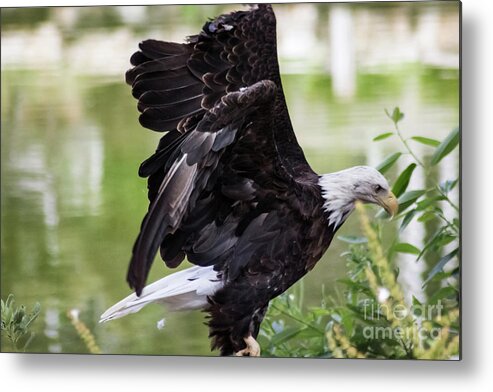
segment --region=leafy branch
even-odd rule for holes
[[[26,312],[26,307],[23,305],[16,307],[15,304],[15,299],[13,294],[9,294],[6,301],[1,300],[1,331],[2,335],[7,337],[12,347],[13,351],[18,352],[20,351],[25,352],[35,335],[34,332],[30,332],[30,327],[40,314],[41,307],[39,303],[35,304],[30,312]],[[24,339],[26,339],[22,345],[22,347],[18,347]]]
[[[420,136],[405,138],[400,126],[405,114],[396,107],[392,112],[384,111],[394,124],[394,131],[379,134],[372,140],[379,142],[396,135],[413,161],[396,176],[392,189],[399,201],[399,210],[395,220],[400,224],[389,247],[384,251],[381,221],[369,220],[362,205],[356,206],[361,222],[361,234],[341,236],[337,238],[348,244],[348,250],[341,255],[347,260],[347,278],[338,281],[345,287],[344,298],[337,301],[323,297],[319,307],[304,309],[301,290],[296,294],[283,294],[272,302],[259,335],[259,341],[263,348],[264,355],[301,357],[306,356],[348,358],[380,358],[449,359],[459,354],[459,304],[458,279],[459,267],[444,269],[448,264],[459,257],[459,207],[450,199],[450,193],[458,186],[459,178],[448,179],[440,183],[436,182],[432,168],[441,164],[442,160],[457,148],[460,139],[457,127],[442,141]],[[399,271],[395,266],[394,257],[403,253],[414,256],[417,263],[426,261],[427,269],[423,275],[423,285],[428,295],[422,304],[413,294],[412,304],[406,303],[404,290],[398,281]],[[425,244],[414,244],[399,241],[400,234],[409,229],[409,224],[414,221],[423,226],[423,231],[428,233]],[[429,183],[435,183],[425,189],[408,189],[418,167],[423,170]],[[386,157],[376,168],[382,173],[389,171],[405,152],[396,151]],[[424,160],[413,151],[412,141],[431,147],[430,157]],[[451,206],[452,212],[444,212],[442,202]],[[376,214],[378,218],[386,216],[383,210]],[[387,335],[379,336],[379,331],[384,331]],[[367,333],[376,330],[376,336]],[[398,309],[406,311],[400,314]]]
[[[394,127],[395,130],[398,136],[410,155],[412,155],[415,160],[421,167],[425,168],[425,166],[423,162],[416,156],[409,146],[406,139],[402,135],[400,130],[398,124],[404,117],[404,113],[400,111],[399,107],[395,107],[391,115],[387,109],[385,109],[385,111],[386,115],[393,121]]]

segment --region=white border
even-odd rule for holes
[[[463,358],[462,362],[316,360],[312,359],[237,359],[219,358],[110,356],[100,357],[77,355],[28,355],[0,354],[0,381],[3,389],[38,390],[47,386],[50,390],[91,391],[104,390],[131,391],[180,391],[194,388],[200,391],[245,390],[252,392],[265,390],[294,391],[412,391],[488,390],[492,386],[493,325],[492,314],[493,260],[491,249],[493,230],[493,175],[493,110],[493,60],[493,19],[491,1],[479,0],[463,0],[463,7],[463,264]],[[132,0],[109,1],[81,0],[50,1],[2,0],[2,6],[91,5],[102,4],[163,4],[163,1],[148,0],[139,2]],[[215,0],[210,3],[229,3]],[[188,3],[181,0],[172,3]]]

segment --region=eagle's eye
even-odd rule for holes
[[[377,184],[377,185],[374,186],[374,189],[376,193],[378,193],[382,191],[383,190],[383,186],[382,188],[381,186]]]

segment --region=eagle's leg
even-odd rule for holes
[[[244,341],[247,347],[235,353],[236,356],[252,356],[256,357],[260,356],[260,346],[253,336],[249,335],[248,337],[244,338]]]

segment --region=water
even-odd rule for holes
[[[201,312],[166,315],[166,327],[159,331],[155,324],[165,315],[159,306],[150,306],[139,313],[101,326],[96,323],[102,311],[128,293],[125,276],[131,248],[147,205],[145,181],[137,177],[137,167],[155,148],[159,135],[140,128],[135,103],[122,79],[129,55],[143,36],[168,37],[166,30],[156,21],[143,31],[121,26],[107,30],[97,26],[77,26],[71,9],[58,9],[58,16],[43,22],[33,30],[14,25],[2,33],[1,246],[1,295],[15,294],[18,302],[30,305],[39,300],[43,313],[33,327],[36,335],[29,349],[35,352],[87,352],[67,319],[66,312],[73,308],[81,309],[81,318],[95,334],[103,352],[139,354],[211,354]],[[292,49],[285,49],[281,59],[285,92],[296,133],[311,165],[319,173],[335,171],[357,164],[375,164],[396,147],[392,141],[372,143],[371,139],[391,126],[382,109],[399,105],[406,114],[403,128],[408,134],[442,138],[458,123],[458,69],[445,63],[438,66],[421,59],[392,63],[365,64],[357,59],[361,49],[356,50],[354,82],[354,91],[340,93],[333,88],[334,80],[326,71],[327,63],[324,58],[302,71],[302,59],[291,56]],[[328,252],[305,281],[305,301],[308,307],[319,305],[322,284],[327,293],[337,299],[343,289],[336,280],[344,276],[345,264],[340,255],[346,246],[336,239]],[[22,52],[13,39],[21,46],[39,42],[41,31],[50,44],[48,53],[37,62],[20,54],[16,61],[12,54]],[[188,16],[185,26],[170,26],[170,34],[176,39],[196,31],[206,9]],[[369,7],[351,11],[355,20],[366,12],[370,27],[379,27],[382,11]],[[352,216],[339,234],[358,234],[357,218]],[[168,273],[161,262],[155,262],[149,282]],[[316,29],[322,33],[314,36],[317,44],[328,39],[322,18]],[[300,20],[314,20],[311,6],[299,8]],[[413,13],[404,18],[391,7],[385,14],[412,24]],[[278,18],[289,18],[297,9],[279,7]],[[127,12],[126,21],[134,27],[138,22],[138,12]],[[458,170],[456,158],[450,157],[450,171]],[[109,34],[114,41],[113,50],[104,45]],[[448,12],[439,12],[440,21],[450,16]],[[287,31],[280,20],[280,31]],[[144,7],[143,18],[150,14]]]

